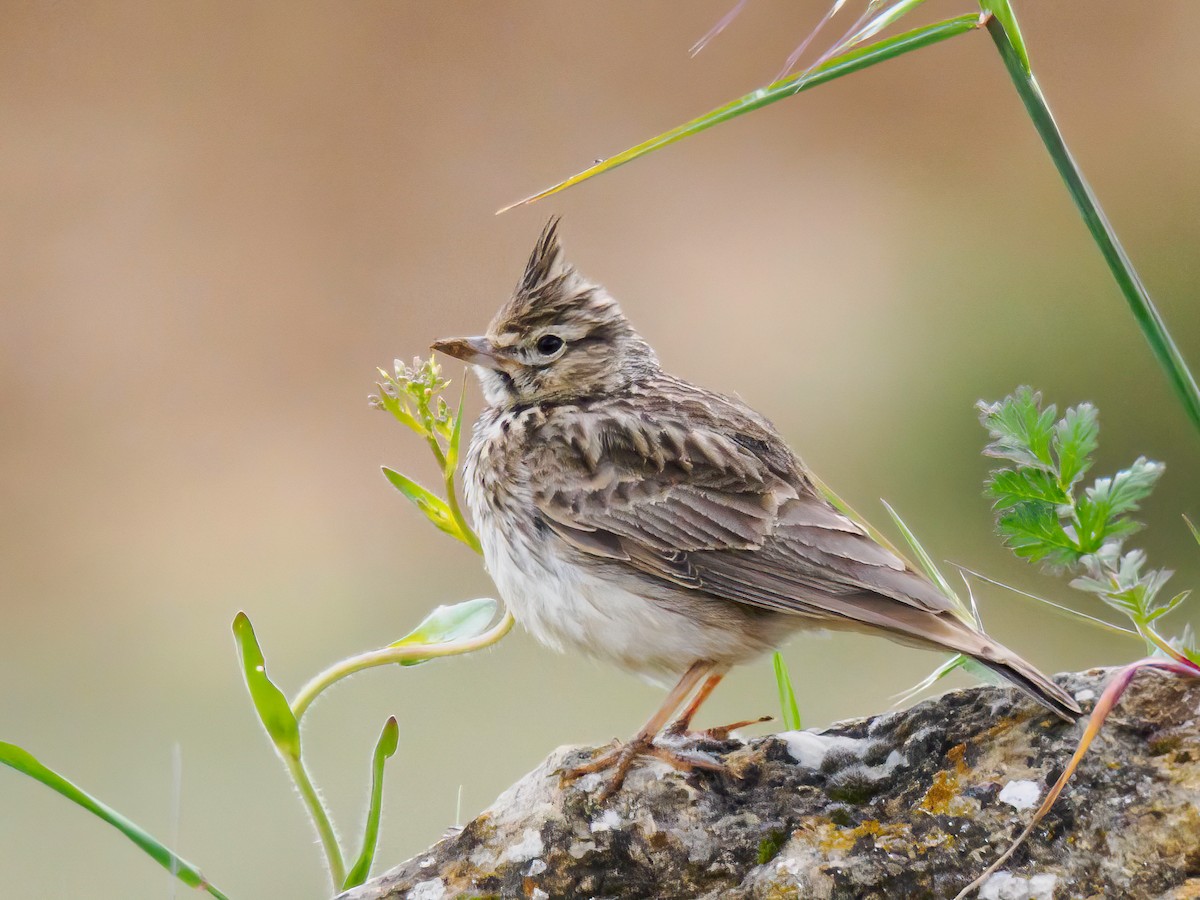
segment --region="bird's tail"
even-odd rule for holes
[[[1033,666],[1001,645],[991,642],[988,653],[974,656],[978,662],[1003,677],[1029,696],[1066,721],[1073,722],[1083,714],[1080,706],[1069,694]]]
[[[982,665],[993,671],[1064,720],[1073,722],[1083,714],[1077,702],[1065,691],[1031,664],[1006,647],[961,619],[946,614],[927,616],[923,620],[907,617],[901,623],[912,636],[920,635],[924,640],[941,648],[957,651],[973,658]],[[893,628],[892,638],[896,639],[897,628]]]

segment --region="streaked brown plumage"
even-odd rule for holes
[[[636,754],[668,755],[651,740],[695,689],[696,697],[672,728],[680,731],[728,668],[774,648],[796,630],[814,628],[866,631],[916,646],[967,653],[1066,719],[1080,713],[1074,701],[1035,668],[964,621],[934,585],[825,501],[802,464],[767,420],[741,402],[668,375],[607,292],[564,262],[553,219],[541,235],[513,297],[497,314],[484,337],[439,341],[433,347],[475,365],[488,405],[476,426],[466,462],[466,490],[489,570],[518,620],[541,641],[558,650],[581,652],[653,678],[680,679],[666,703],[632,742],[582,770],[616,769],[609,789],[616,789]]]

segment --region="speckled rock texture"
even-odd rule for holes
[[[691,745],[724,760],[732,774],[681,774],[658,760],[643,764],[607,804],[597,803],[595,775],[563,788],[555,772],[589,757],[591,749],[561,748],[458,833],[366,885],[342,895],[342,900],[441,900],[445,898],[771,898],[951,898],[986,867],[1021,829],[1073,751],[1084,724],[1065,725],[1008,689],[987,687],[951,692],[902,712],[847,722],[821,731],[792,732],[751,741]],[[1200,895],[1200,682],[1145,671],[1138,675],[1062,798],[1022,849],[977,895],[988,900],[1104,898],[1182,900]],[[1087,710],[1101,693],[1108,671],[1100,670],[1058,678]]]

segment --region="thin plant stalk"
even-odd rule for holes
[[[979,572],[956,563],[951,563],[965,575],[969,575],[987,583],[1004,589],[1018,596],[1033,600],[1061,615],[1113,633],[1136,639],[1140,636],[1137,631],[1119,626],[1099,618],[1020,589],[992,578]]]
[[[904,54],[977,29],[982,23],[979,14],[970,14],[949,19],[862,47],[857,47],[808,71],[782,80],[762,88],[599,162],[555,185],[498,210],[498,215],[520,206],[532,203],[726,121],[822,84]]]
[[[361,671],[374,667],[407,663],[468,653],[495,644],[511,630],[515,621],[511,613],[506,609],[501,619],[489,630],[473,638],[431,645],[413,645],[397,647],[387,647],[349,657],[334,664],[310,680],[297,694],[291,705],[294,716],[299,721],[316,698],[325,690],[342,679]]]
[[[1163,653],[1169,658],[1186,666],[1196,666],[1186,656],[1170,645],[1168,641],[1162,637],[1152,625],[1138,623],[1137,627],[1138,632],[1151,646]]]
[[[345,865],[341,850],[331,818],[301,759],[284,756],[284,761],[318,834],[326,859],[335,893],[341,891],[346,878]]]
[[[1193,425],[1200,431],[1200,388],[1167,329],[1166,325],[1077,164],[1068,149],[1033,73],[1009,0],[980,0],[982,9],[991,13],[986,25],[1027,111],[1047,150],[1130,307],[1139,326]]]

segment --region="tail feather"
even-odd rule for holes
[[[892,616],[910,636],[942,648],[957,651],[973,658],[981,664],[1001,676],[1035,700],[1066,721],[1073,722],[1083,714],[1077,702],[1065,691],[1035,667],[1001,644],[962,620],[944,614],[915,617],[910,613],[903,618]],[[896,640],[899,627],[894,627],[888,637]]]
[[[1004,648],[997,646],[1000,653],[993,657],[975,656],[978,662],[1003,677],[1029,696],[1066,721],[1074,723],[1083,713],[1076,701],[1060,687],[1030,664]]]

